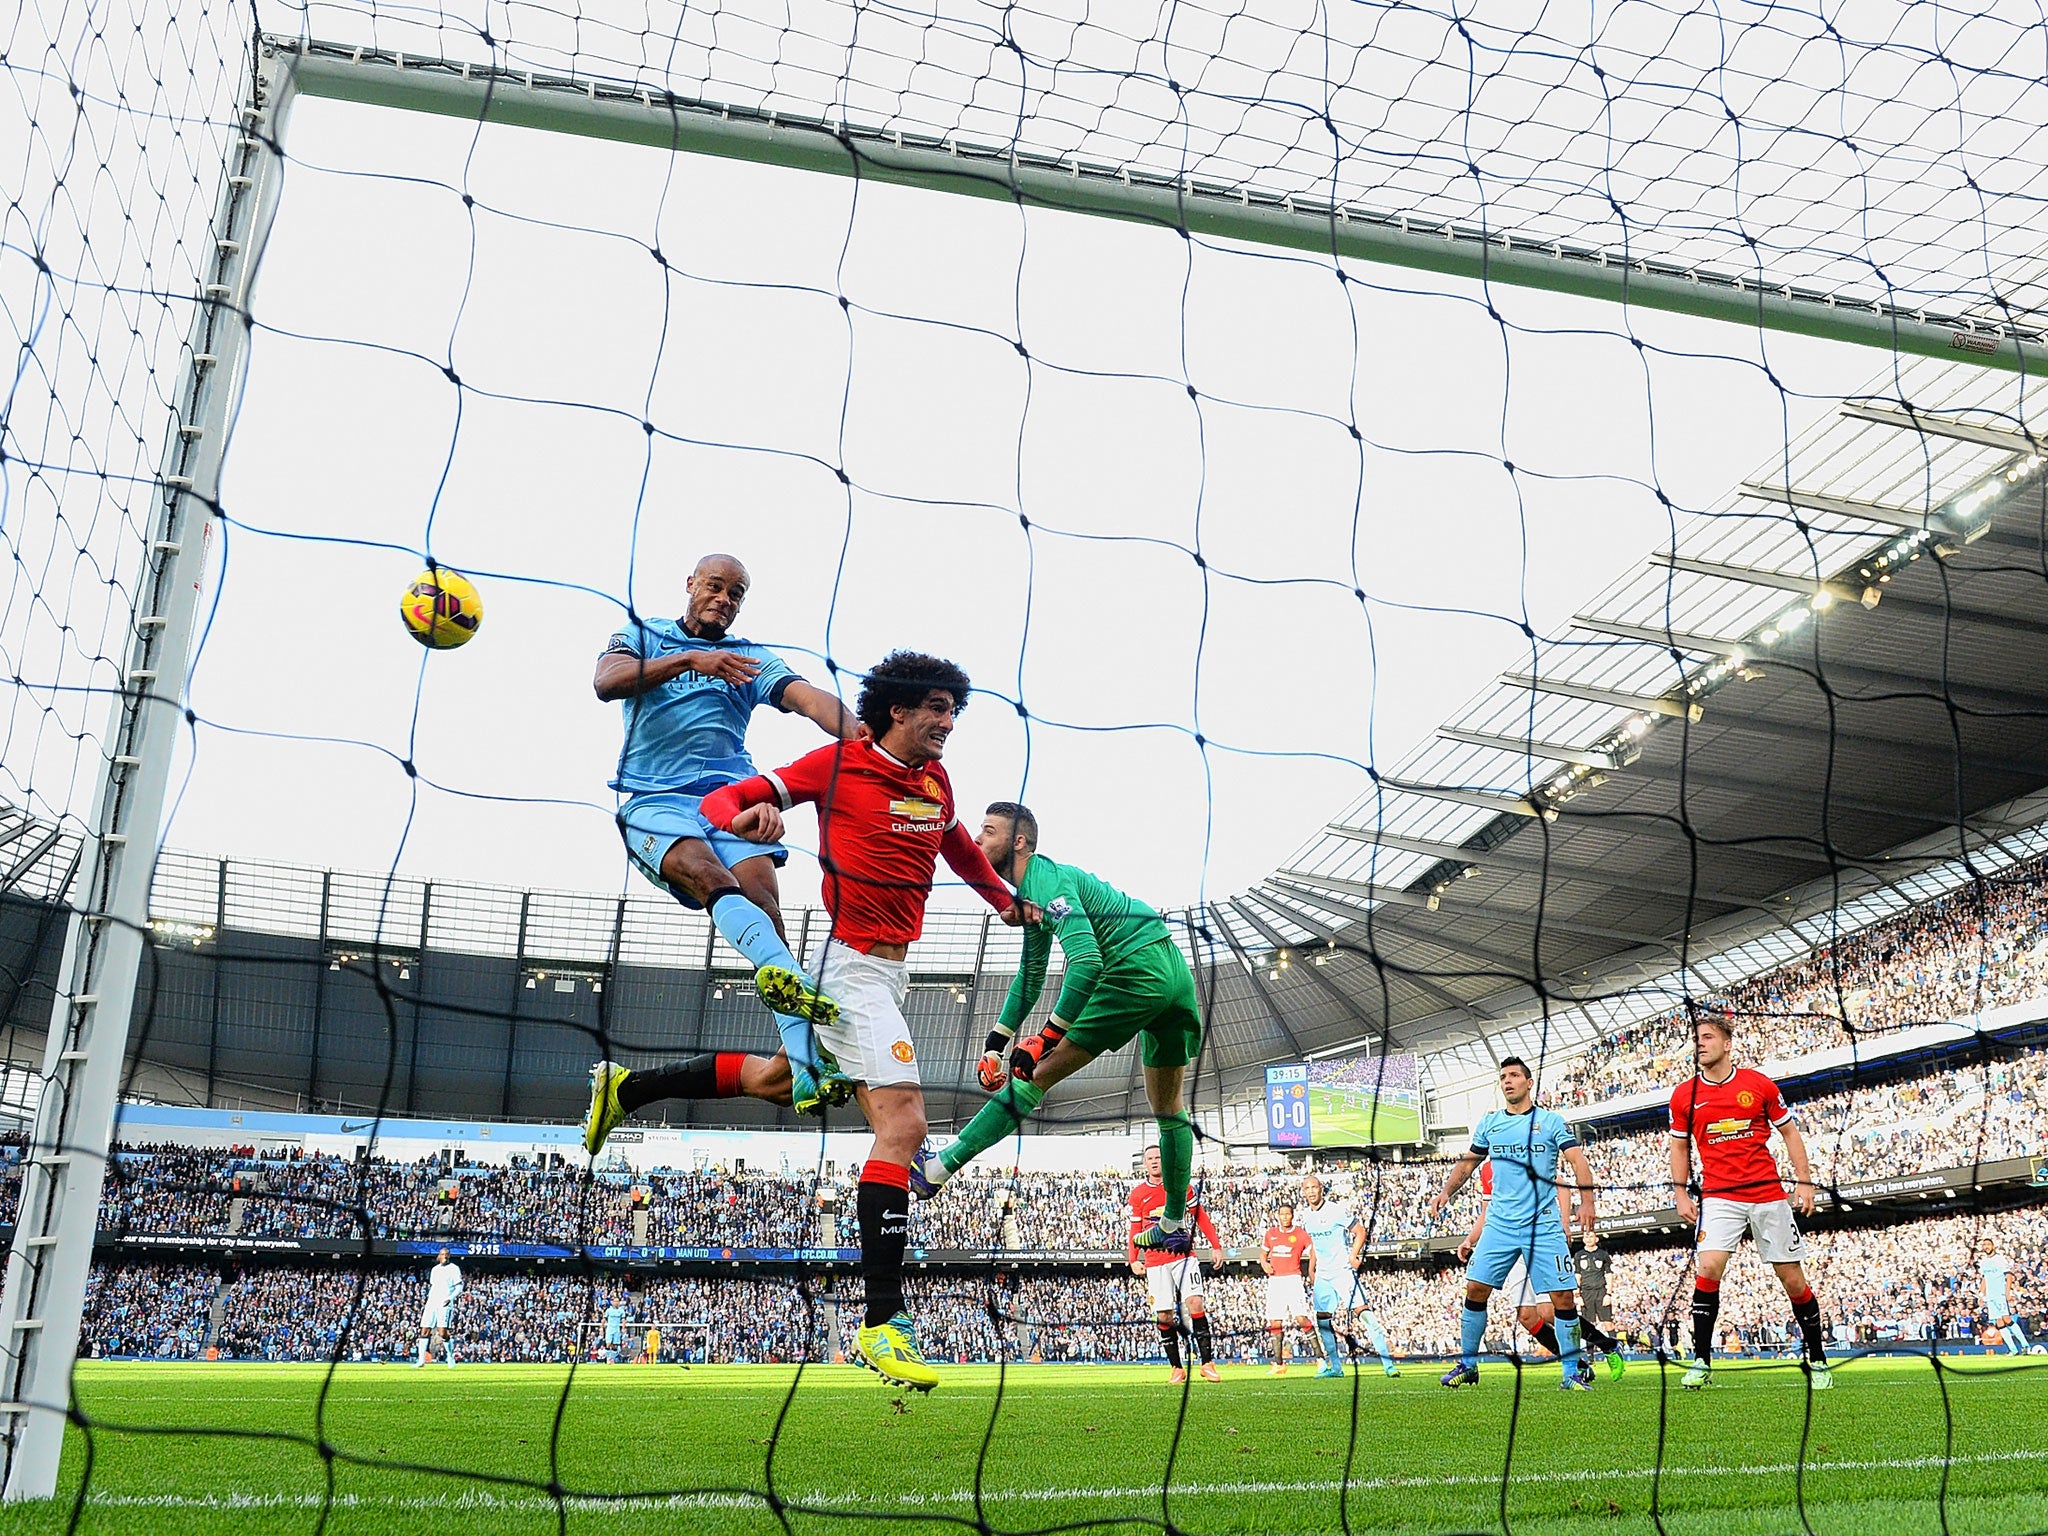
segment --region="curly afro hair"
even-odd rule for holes
[[[922,704],[932,690],[944,690],[952,696],[956,713],[967,706],[971,685],[969,677],[957,664],[945,659],[911,651],[893,651],[865,675],[855,712],[878,740],[893,724],[893,707],[914,708]]]

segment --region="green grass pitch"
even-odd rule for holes
[[[1311,1084],[1308,1090],[1311,1104],[1310,1121],[1315,1146],[1363,1146],[1379,1144],[1409,1144],[1422,1140],[1422,1113],[1419,1106],[1384,1100],[1375,1105],[1356,1093]]]
[[[1490,1364],[1479,1387],[1446,1393],[1420,1361],[1396,1382],[1374,1373],[1341,1383],[1230,1366],[1221,1384],[1192,1383],[1167,1505],[1160,1493],[1183,1396],[1157,1368],[1036,1367],[1009,1371],[980,1487],[987,1527],[1007,1533],[1089,1521],[1096,1531],[1172,1523],[1190,1534],[1350,1530],[1499,1531],[1515,1372]],[[112,1363],[81,1367],[78,1399],[93,1420],[91,1489],[81,1529],[123,1535],[315,1531],[333,1474],[328,1533],[547,1533],[559,1530],[550,1481],[551,1425],[568,1373],[555,1367],[350,1366],[337,1372],[323,1400],[320,1367]],[[770,1462],[770,1442],[794,1372],[776,1367],[581,1369],[570,1386],[556,1455],[567,1530],[594,1533],[774,1533],[783,1529],[754,1492],[773,1482],[795,1533],[949,1532],[972,1527],[978,1452],[997,1400],[995,1368],[953,1367],[936,1394],[905,1398],[851,1366],[806,1370]],[[1583,1395],[1557,1392],[1554,1365],[1526,1370],[1504,1502],[1508,1529],[1531,1536],[1574,1529],[1649,1534],[1660,1420],[1666,1437],[1659,1512],[1673,1536],[1801,1532],[1799,1444],[1809,1397],[1796,1370],[1726,1366],[1708,1392],[1688,1395],[1647,1362]],[[2048,1370],[1960,1363],[1936,1378],[1928,1362],[1870,1361],[1842,1365],[1834,1392],[1813,1398],[1803,1483],[1805,1528],[1821,1536],[1940,1532],[1947,1453],[1946,1531],[1958,1536],[2048,1529]],[[63,1531],[72,1512],[68,1496],[52,1505],[0,1507],[0,1533]],[[75,1495],[87,1447],[74,1429],[62,1486]],[[318,1424],[336,1454],[327,1464],[314,1446]]]

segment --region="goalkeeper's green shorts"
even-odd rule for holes
[[[1066,1039],[1096,1057],[1124,1048],[1135,1038],[1141,1038],[1141,1059],[1147,1067],[1172,1067],[1189,1065],[1199,1053],[1202,1031],[1194,976],[1172,938],[1162,938],[1104,968],[1079,1018],[1071,1023]]]

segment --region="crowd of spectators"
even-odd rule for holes
[[[647,1324],[661,1326],[665,1359],[752,1363],[829,1361],[858,1318],[861,1286],[852,1275],[807,1280],[597,1277],[470,1273],[458,1305],[454,1332],[458,1360],[507,1362],[628,1359],[639,1353]],[[88,1293],[83,1342],[89,1354],[179,1358],[398,1360],[414,1358],[426,1265],[403,1269],[259,1268],[226,1277],[204,1266],[136,1264],[96,1268]],[[1972,1339],[1983,1320],[1976,1260],[1987,1238],[2012,1262],[2012,1302],[2037,1333],[2048,1301],[2048,1207],[2006,1213],[1927,1218],[1894,1226],[1810,1234],[1807,1268],[1837,1343]],[[1076,1275],[971,1274],[912,1278],[908,1296],[928,1355],[940,1360],[1139,1361],[1158,1357],[1158,1336],[1143,1282],[1123,1268]],[[1683,1348],[1691,1287],[1686,1248],[1625,1251],[1615,1255],[1602,1310],[1612,1327],[1643,1347]],[[1412,1265],[1369,1268],[1361,1280],[1370,1305],[1401,1355],[1437,1358],[1456,1352],[1460,1271]],[[1785,1346],[1790,1312],[1774,1274],[1745,1251],[1724,1278],[1722,1312],[1727,1348],[1758,1353]],[[1253,1358],[1265,1345],[1263,1288],[1257,1275],[1211,1275],[1205,1303],[1224,1357]],[[1496,1296],[1490,1349],[1511,1348],[1511,1309]],[[604,1318],[616,1303],[625,1322],[619,1347],[607,1347]]]
[[[312,1155],[281,1159],[181,1146],[123,1147],[102,1196],[101,1227],[131,1233],[348,1239],[374,1237],[582,1245],[785,1248],[852,1245],[851,1199],[843,1179],[704,1169],[593,1177],[576,1167],[463,1166]],[[2048,1051],[2035,1050],[2005,1061],[1951,1068],[1797,1103],[1817,1180],[1824,1187],[2039,1154],[2048,1148]],[[920,1249],[1036,1249],[1097,1252],[1124,1246],[1130,1174],[1011,1173],[997,1167],[969,1169],[937,1200],[913,1205],[909,1241]],[[1362,1161],[1326,1180],[1368,1225],[1372,1242],[1410,1240],[1462,1231],[1477,1209],[1470,1189],[1435,1223],[1427,1210],[1448,1163],[1439,1159]],[[1600,1211],[1617,1216],[1669,1206],[1665,1136],[1654,1129],[1588,1140]],[[1201,1172],[1198,1192],[1227,1248],[1256,1246],[1281,1201],[1298,1198],[1298,1174],[1225,1165]]]
[[[1561,1068],[1544,1074],[1545,1099],[1561,1109],[1593,1105],[1649,1084],[1675,1081],[1693,1070],[1692,1022],[1703,1011],[1732,1017],[1745,1060],[1785,1060],[1858,1042],[1869,1043],[1918,1024],[1951,1020],[2048,992],[2048,855],[2027,862],[1811,953],[1804,959],[1620,1031]]]

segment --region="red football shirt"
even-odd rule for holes
[[[1674,1091],[1670,1106],[1670,1136],[1694,1140],[1699,1150],[1700,1182],[1704,1195],[1750,1203],[1766,1203],[1786,1198],[1776,1160],[1770,1146],[1770,1130],[1793,1118],[1775,1082],[1751,1068],[1738,1068],[1726,1082],[1714,1083],[1697,1074]]]
[[[1128,1199],[1129,1237],[1133,1238],[1163,1211],[1166,1193],[1163,1183],[1145,1181],[1135,1186]],[[1221,1245],[1210,1217],[1202,1206],[1190,1198],[1183,1221],[1192,1221],[1204,1242],[1212,1249],[1220,1249]],[[1139,1250],[1127,1240],[1127,1257],[1134,1260],[1142,1257],[1148,1268],[1176,1261],[1187,1255],[1177,1255],[1154,1249]]]
[[[1273,1276],[1303,1274],[1304,1256],[1311,1246],[1311,1240],[1306,1230],[1298,1227],[1269,1228],[1264,1237],[1264,1253],[1271,1263]]]
[[[843,742],[819,748],[786,767],[720,788],[702,801],[701,814],[713,825],[725,830],[743,808],[771,802],[786,810],[803,801],[817,805],[823,900],[832,917],[832,937],[864,953],[878,944],[909,944],[918,938],[939,855],[999,912],[1007,912],[1015,900],[958,819],[950,781],[940,762],[910,768],[868,740]]]

